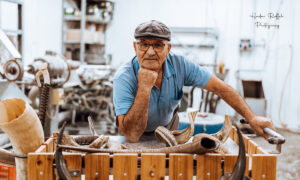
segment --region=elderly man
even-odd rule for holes
[[[136,29],[134,35],[136,40],[133,44],[136,55],[133,59],[118,69],[114,79],[114,91],[113,96],[115,109],[117,117],[117,125],[129,141],[133,142],[137,142],[143,133],[152,132],[159,126],[164,126],[171,130],[178,129],[178,117],[176,112],[176,108],[182,98],[183,94],[182,90],[183,86],[199,86],[216,94],[231,106],[249,122],[253,129],[266,138],[269,136],[263,132],[263,127],[268,127],[273,128],[272,121],[267,118],[255,115],[235,90],[212,74],[205,69],[181,56],[174,54],[170,51],[172,46],[170,43],[171,34],[169,28],[164,24],[155,20],[140,24]]]

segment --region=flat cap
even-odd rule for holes
[[[136,39],[143,38],[149,38],[162,39],[170,41],[171,35],[171,33],[169,29],[166,25],[161,22],[154,20],[150,20],[152,21],[145,22],[137,26],[137,27],[135,30],[134,36]]]

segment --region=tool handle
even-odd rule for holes
[[[272,136],[268,138],[268,142],[271,144],[284,144],[285,142],[285,138],[280,134],[270,128],[266,127],[267,128],[263,128],[263,131],[269,135]]]
[[[271,137],[268,138],[268,142],[271,144],[281,144],[285,143],[285,138],[280,134],[271,129],[271,128],[266,127],[264,128],[263,129],[264,133],[265,133],[271,136]],[[248,122],[244,119],[240,119],[240,123],[244,124],[248,124]]]

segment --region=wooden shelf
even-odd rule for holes
[[[76,40],[65,40],[64,43],[69,44],[80,44],[80,41]]]
[[[79,17],[71,15],[64,15],[64,20],[67,21],[81,21],[81,17]]]
[[[96,23],[97,24],[101,24],[105,25],[109,23],[108,21],[104,21],[99,18],[91,16],[86,16],[86,22]],[[65,15],[64,18],[65,21],[81,21],[81,17],[69,15]]]
[[[64,43],[67,44],[80,44],[81,42],[77,40],[65,40]],[[105,46],[105,44],[98,42],[90,42],[86,41],[88,42],[84,42],[84,44],[93,45],[98,45]]]
[[[95,4],[96,1],[86,0],[80,0],[82,3],[78,3],[79,0],[73,0],[79,7],[75,7],[80,9],[80,15],[71,15],[63,14],[62,19],[63,26],[62,27],[62,52],[65,53],[67,49],[71,46],[79,46],[80,53],[79,59],[82,64],[89,62],[89,57],[100,56],[105,56],[105,44],[106,38],[105,34],[107,26],[111,21],[112,17],[112,13],[114,8],[114,2],[108,1],[106,2],[112,2],[111,7],[106,7],[107,9],[110,8],[112,10],[109,15],[105,20],[99,16],[89,15],[86,13],[87,7],[91,4]],[[71,57],[78,58],[78,51],[71,51]],[[65,6],[65,2],[68,0],[63,0],[63,13]],[[106,8],[98,6],[99,9]]]

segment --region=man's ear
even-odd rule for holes
[[[138,50],[135,48],[137,48],[136,45],[136,41],[134,41],[133,44],[135,52]]]
[[[171,43],[168,43],[168,54],[170,52],[172,45]]]

